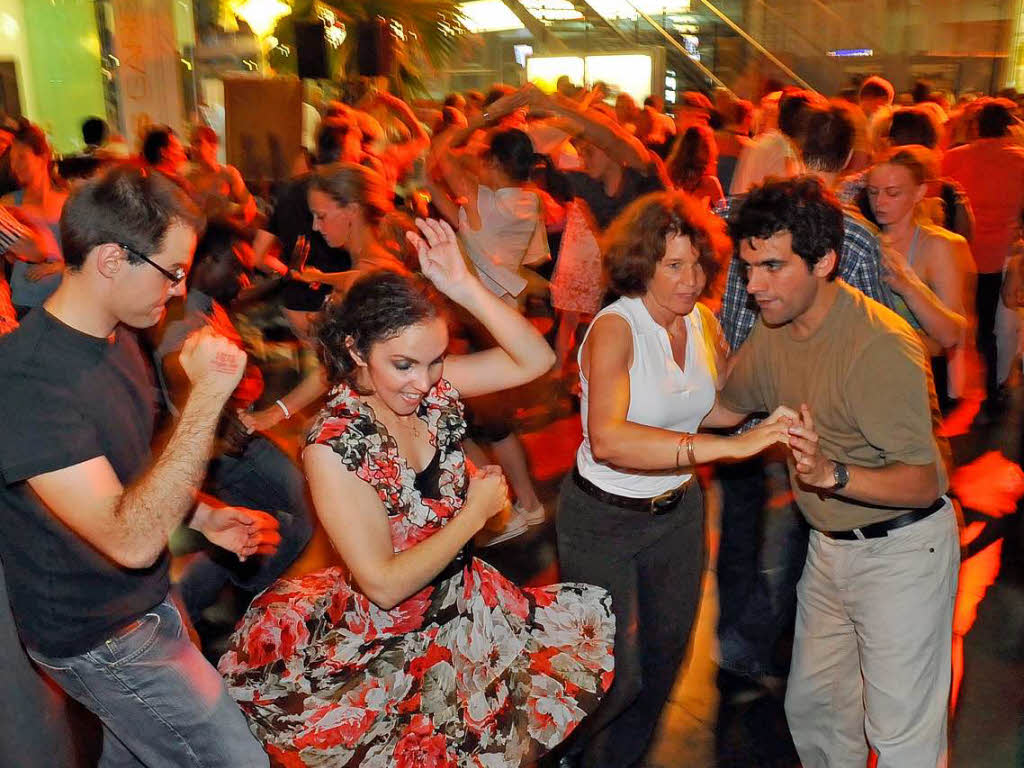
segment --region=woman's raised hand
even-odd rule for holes
[[[433,283],[435,287],[451,299],[458,301],[458,295],[460,291],[473,283],[475,279],[468,270],[461,252],[455,232],[446,221],[433,219],[416,219],[416,224],[423,236],[411,231],[406,233],[408,240],[416,248],[422,273]]]

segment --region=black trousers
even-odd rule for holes
[[[609,590],[616,621],[614,682],[598,710],[582,723],[569,749],[582,752],[582,765],[588,768],[628,768],[642,761],[685,656],[700,599],[701,578],[705,565],[703,492],[694,478],[674,509],[657,517],[645,511],[628,510],[598,501],[578,488],[569,474],[561,487],[556,525],[561,577],[564,581],[594,584]]]
[[[778,498],[788,495],[789,483],[777,462],[770,466],[777,471],[767,472],[769,466],[761,456],[739,462],[719,464],[716,469],[722,492],[721,532],[716,569],[718,583],[719,617],[718,631],[720,667],[755,680],[765,675],[784,677],[788,671],[789,648],[786,642],[792,630],[796,613],[796,588],[806,560],[808,529],[794,502],[787,502]]]
[[[976,342],[977,348],[984,360],[986,368],[985,375],[986,399],[991,399],[997,394],[999,385],[997,362],[997,345],[995,331],[995,322],[1002,282],[1002,273],[979,273],[977,277],[976,292],[976,305],[977,321]]]

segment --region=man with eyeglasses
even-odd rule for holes
[[[201,222],[182,190],[160,175],[121,166],[82,186],[68,200],[60,222],[66,269],[60,288],[0,344],[0,555],[7,584],[0,607],[6,613],[7,597],[24,648],[46,676],[101,719],[105,731],[100,766],[265,766],[269,763],[215,670],[190,643],[176,606],[169,600],[168,534],[184,521],[241,558],[274,550],[277,523],[266,513],[196,502],[196,493],[207,467],[219,415],[245,369],[245,353],[207,328],[188,339],[179,358],[192,387],[176,427],[159,457],[149,458],[154,419],[154,388],[131,328],[146,328],[160,321],[169,298],[182,294]],[[0,675],[17,667],[17,649],[0,641]],[[54,765],[43,756],[18,756],[19,766]],[[0,612],[0,630],[10,628],[11,616]]]

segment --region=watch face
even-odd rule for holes
[[[843,463],[836,462],[834,469],[835,489],[841,489],[848,483],[849,477],[849,473],[847,468]]]

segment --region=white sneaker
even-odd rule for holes
[[[546,510],[541,502],[535,508],[528,510],[517,502],[513,504],[514,511],[524,518],[527,525],[532,526],[542,524],[546,521],[547,515]]]
[[[492,534],[485,533],[477,538],[477,546],[483,548],[493,546],[502,543],[525,533],[530,528],[523,514],[513,506],[504,528]]]

